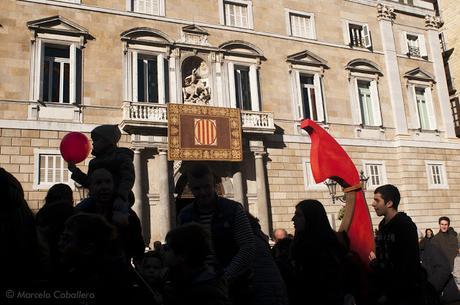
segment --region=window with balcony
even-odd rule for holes
[[[253,29],[252,12],[252,1],[236,0],[219,0],[219,4],[221,8],[220,14],[221,24],[233,27],[246,28]]]
[[[146,28],[135,28],[122,33],[121,38],[125,43],[124,62],[124,100],[130,102],[153,103],[164,104],[169,101],[169,62],[166,55],[168,51],[167,47],[171,42],[164,34],[154,29]]]
[[[252,110],[251,99],[250,76],[250,70],[248,66],[235,66],[234,72],[235,76],[235,84],[236,106],[243,110]]]
[[[344,25],[344,36],[345,44],[351,47],[366,48],[372,48],[372,43],[369,28],[367,24],[362,24],[350,22],[346,21]]]
[[[128,10],[139,13],[154,15],[164,16],[165,15],[165,11],[164,9],[165,5],[164,0],[130,0]]]
[[[70,179],[71,174],[67,168],[67,163],[63,159],[59,151],[49,150],[44,150],[36,149],[34,152],[35,165],[34,174],[34,189],[46,189],[57,183],[63,183],[71,185],[73,188],[73,184],[71,178]]]
[[[223,100],[219,105],[228,107],[237,108],[250,111],[260,111],[259,78],[259,70],[263,56],[257,47],[249,43],[242,41],[231,41],[220,46],[224,53],[224,62],[223,66],[224,74],[222,79],[224,87]]]
[[[145,51],[131,49],[127,52],[128,70],[129,85],[127,95],[127,100],[138,102],[160,103],[163,104],[168,100],[167,94],[168,80],[168,63],[163,54],[146,53]]]
[[[286,20],[288,32],[290,36],[298,37],[310,39],[316,39],[315,22],[313,14],[295,11],[290,10],[286,9]]]
[[[138,101],[143,102],[151,102],[158,103],[158,72],[157,57],[153,56],[143,55],[142,54],[138,56],[137,63],[137,89]]]
[[[440,189],[438,188],[444,189],[448,188],[446,169],[445,168],[444,162],[440,161],[426,161],[426,168],[428,180],[428,188],[431,189]]]
[[[419,58],[425,58],[427,57],[427,53],[425,43],[425,39],[423,34],[416,34],[403,32],[402,37],[402,53],[410,57]]]

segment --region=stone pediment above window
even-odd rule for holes
[[[208,44],[208,39],[209,33],[201,27],[200,27],[196,25],[189,25],[182,28],[181,38],[179,42],[182,43],[196,45],[206,46],[210,46],[209,42]]]
[[[182,29],[183,32],[190,33],[205,35],[209,35],[209,33],[203,28],[199,26],[193,24],[193,25],[184,26]]]
[[[301,65],[313,66],[320,67],[327,69],[329,68],[327,64],[327,61],[309,51],[305,50],[306,51],[299,52],[288,56],[286,61],[292,64]]]
[[[46,33],[62,35],[67,36],[74,36],[83,38],[82,44],[87,40],[91,40],[95,38],[89,33],[87,29],[63,17],[59,16],[53,16],[45,18],[27,22],[27,26],[33,33],[35,37],[39,33]]]
[[[155,45],[172,45],[173,41],[164,33],[158,30],[146,27],[136,27],[138,28],[133,28],[124,32],[120,34],[121,40],[132,44]]]
[[[381,76],[384,74],[380,71],[382,71],[378,65],[369,60],[365,59],[356,59],[351,61],[347,64],[345,68],[351,72],[356,72],[361,73],[372,74]]]
[[[244,57],[251,57],[261,59],[265,59],[260,49],[254,45],[250,43],[243,41],[237,40],[233,40],[235,41],[230,41],[223,44],[219,46],[219,49],[226,55],[230,55]]]
[[[411,80],[415,80],[425,82],[435,83],[434,77],[428,72],[419,67],[405,73],[404,76],[406,79]]]

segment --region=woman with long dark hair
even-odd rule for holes
[[[432,242],[434,235],[432,229],[428,228],[425,231],[425,237],[420,240],[419,247],[421,256],[423,256],[423,253],[426,247]]]
[[[292,276],[288,287],[291,305],[303,304],[316,305],[342,305],[344,301],[343,272],[342,270],[343,262],[347,252],[346,247],[339,242],[336,232],[331,228],[326,212],[322,204],[316,200],[303,200],[296,207],[295,215],[292,219],[295,229],[295,234],[291,254]]]

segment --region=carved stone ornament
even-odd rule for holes
[[[377,16],[378,20],[385,20],[392,21],[395,19],[396,15],[394,12],[394,8],[379,3],[377,6]]]
[[[209,70],[208,66],[205,61],[201,61],[198,67],[193,67],[191,73],[185,77],[183,83],[184,83],[182,91],[183,95],[183,99],[184,103],[202,104],[207,105],[209,104],[211,98],[211,94],[209,86]]]
[[[190,25],[182,28],[180,43],[184,43],[193,45],[206,46],[211,46],[208,42],[208,36],[209,34],[202,28],[198,26],[194,25]]]
[[[439,29],[444,23],[441,18],[437,16],[428,15],[426,16],[425,17],[425,24],[426,28],[431,29]]]

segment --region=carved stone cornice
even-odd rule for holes
[[[430,15],[426,15],[425,18],[425,27],[428,29],[433,29],[438,30],[444,23],[441,17]]]
[[[393,22],[396,16],[396,15],[394,12],[394,8],[388,6],[381,3],[380,2],[377,6],[377,18],[380,22],[380,20],[385,20]]]

